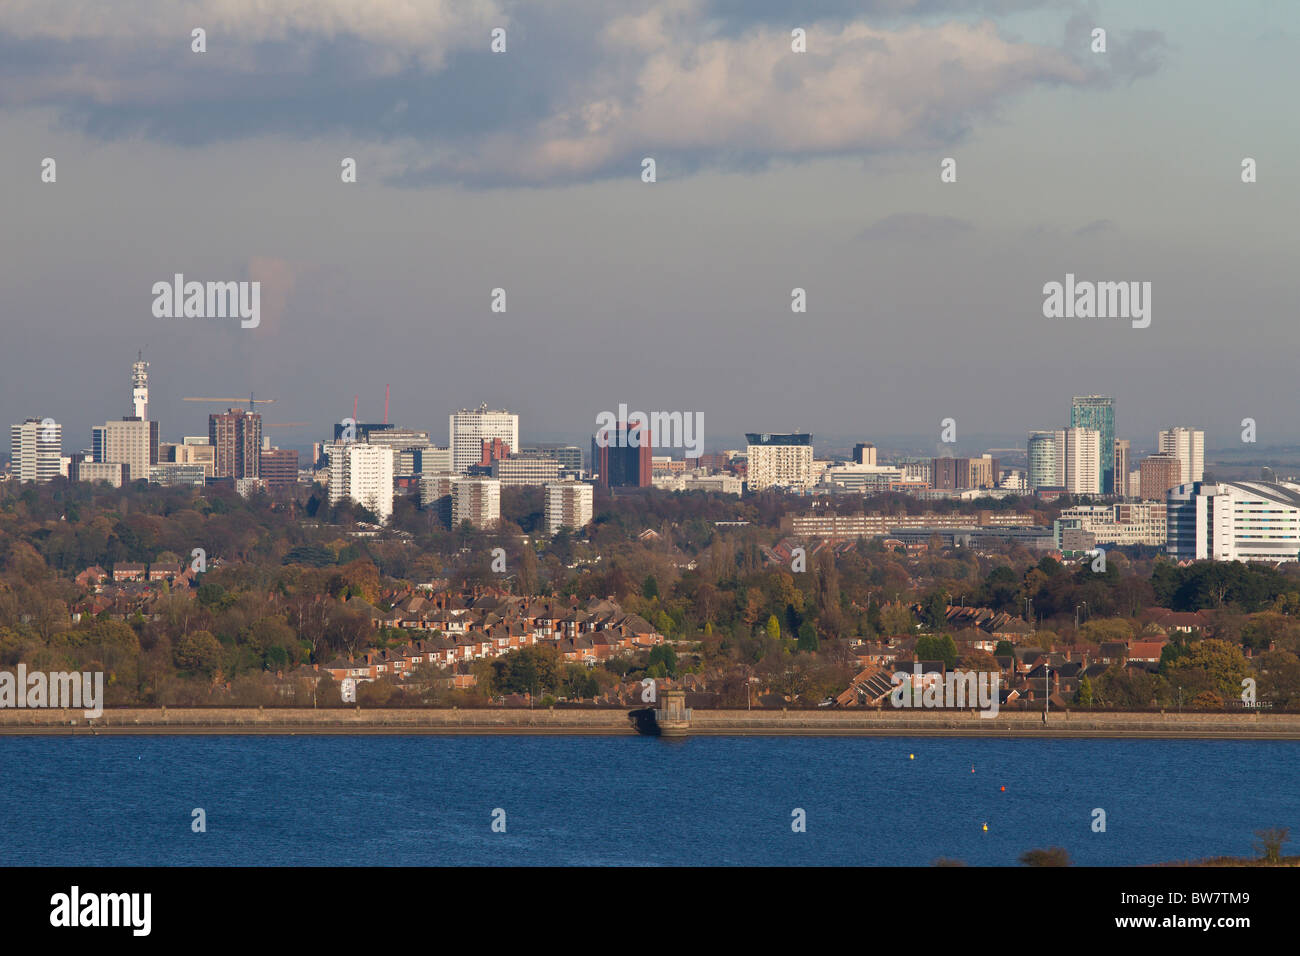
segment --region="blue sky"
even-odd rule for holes
[[[1014,434],[1064,423],[1074,393],[1114,394],[1119,435],[1149,446],[1157,428],[1190,423],[1229,443],[1246,415],[1258,419],[1261,444],[1300,439],[1282,396],[1294,375],[1300,124],[1295,123],[1297,4],[948,2],[800,3],[685,0],[620,4],[325,0],[309,8],[286,1],[153,2],[21,1],[0,9],[0,175],[7,227],[0,265],[0,404],[10,421],[49,414],[64,423],[68,450],[88,444],[90,425],[128,412],[130,361],[145,346],[164,438],[205,432],[205,411],[180,396],[260,394],[279,399],[267,418],[316,426],[274,436],[288,445],[311,441],[360,402],[362,418],[378,417],[390,382],[394,419],[444,438],[447,411],[485,401],[521,412],[523,439],[580,438],[605,408],[703,411],[706,437],[795,429],[862,438],[934,431],[951,415],[961,434]],[[150,287],[178,271],[193,279],[263,281],[263,325],[153,318]],[[1119,320],[1045,320],[1041,287],[1065,276],[1153,283],[1153,324],[1140,331]],[[208,53],[191,53],[189,29],[206,24]],[[490,28],[507,27],[507,53],[488,52]],[[808,54],[790,53],[789,30],[808,29]],[[1108,29],[1107,54],[1089,51],[1092,25]],[[958,182],[939,183],[939,160],[957,158]],[[359,182],[340,182],[342,157],[358,159]],[[1258,160],[1259,182],[1240,183],[1242,157]],[[808,314],[790,313],[790,290],[807,289]],[[655,156],[659,182],[641,183],[641,157]],[[58,183],[39,182],[44,156],[58,161]],[[494,287],[507,289],[508,312],[488,311]]]

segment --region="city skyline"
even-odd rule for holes
[[[191,54],[185,16],[124,7],[119,20],[54,17],[29,7],[0,13],[0,45],[47,53],[17,59],[0,100],[0,131],[23,148],[5,164],[5,202],[18,242],[1,264],[7,347],[0,355],[0,410],[12,421],[48,414],[77,436],[94,424],[90,399],[116,391],[122,361],[141,348],[158,369],[152,401],[170,409],[184,393],[274,395],[277,414],[323,426],[349,414],[354,393],[373,420],[384,384],[394,385],[393,418],[427,427],[448,410],[483,401],[513,409],[540,435],[579,440],[593,393],[634,406],[704,411],[712,435],[740,436],[752,427],[813,428],[822,435],[927,434],[953,416],[961,434],[1023,434],[1037,427],[1044,394],[1112,394],[1125,436],[1145,436],[1175,420],[1198,422],[1212,445],[1229,443],[1245,416],[1258,421],[1260,445],[1300,442],[1300,425],[1276,414],[1273,382],[1289,374],[1291,287],[1286,238],[1300,211],[1300,134],[1283,117],[1290,39],[1300,30],[1300,10],[1279,6],[1186,12],[1179,3],[1099,4],[1088,15],[1037,3],[955,3],[832,5],[817,19],[787,4],[647,3],[621,14],[574,2],[541,12],[510,4],[394,10],[382,3],[329,23],[291,13],[277,30],[232,11],[208,25],[209,51]],[[1099,319],[1044,319],[1042,288],[1065,277],[1152,283],[1150,327]],[[152,287],[180,273],[199,281],[262,282],[259,323],[154,316]],[[284,63],[287,29],[303,51],[363,53],[332,72],[307,58]],[[727,64],[717,96],[702,96],[697,62]],[[499,15],[511,30],[506,53],[490,53],[487,26]],[[50,78],[71,64],[89,64],[105,83]],[[947,57],[959,82],[916,85]],[[808,53],[790,52],[792,26],[807,28]],[[1095,24],[1109,29],[1105,55],[1089,48]],[[185,107],[201,88],[208,103],[201,120]],[[340,162],[356,158],[357,182],[340,181]],[[40,181],[44,157],[58,160],[57,181]],[[1257,182],[1240,181],[1244,157],[1258,162]],[[806,290],[807,313],[791,314],[794,288]],[[641,181],[644,157],[657,159],[657,181]],[[583,369],[582,388],[569,388],[563,368]],[[940,181],[944,159],[956,159],[956,182]],[[508,292],[508,311],[493,313],[494,289]],[[172,82],[161,89],[148,71],[165,68]],[[426,93],[454,87],[456,104]]]

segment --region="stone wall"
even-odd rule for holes
[[[63,733],[503,733],[636,734],[637,725],[627,710],[511,709],[387,709],[115,708],[92,720],[79,711],[51,709],[0,709],[0,734]],[[689,734],[896,735],[1214,737],[1300,739],[1300,714],[1106,713],[1076,711],[1052,713],[1045,727],[1037,713],[1003,712],[992,718],[981,718],[977,712],[942,713],[852,710],[818,711],[693,710]]]

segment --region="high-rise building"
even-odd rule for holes
[[[931,460],[931,483],[934,490],[969,490],[996,487],[1000,472],[1000,461],[986,454],[980,458],[936,458]]]
[[[372,512],[380,523],[386,523],[393,513],[394,465],[394,450],[389,447],[360,442],[338,442],[329,449],[330,471],[329,493],[331,505],[348,498]]]
[[[1145,500],[1163,500],[1169,490],[1184,483],[1182,479],[1182,463],[1177,456],[1168,454],[1156,454],[1143,459],[1140,465],[1140,497]]]
[[[1115,431],[1114,402],[1112,397],[1093,395],[1073,397],[1070,425],[1074,428],[1086,428],[1099,432],[1100,456],[1100,494],[1115,494],[1114,453]]]
[[[1065,443],[1063,430],[1042,430],[1029,433],[1027,454],[1028,460],[1028,483],[1031,490],[1043,487],[1064,487],[1064,449]]]
[[[262,421],[261,414],[231,407],[226,413],[209,415],[209,443],[215,448],[214,459],[214,477],[231,479],[260,478],[260,460],[262,441]]]
[[[151,467],[159,463],[158,422],[129,417],[113,421],[92,428],[92,455],[94,462],[127,465],[126,481],[148,480]]]
[[[1127,497],[1133,494],[1129,489],[1129,483],[1128,479],[1130,471],[1129,465],[1130,441],[1125,439],[1115,439],[1115,495],[1122,497]]]
[[[813,474],[813,447],[811,433],[747,433],[747,448],[746,481],[749,491],[759,491],[772,487],[806,490],[812,487],[816,480]]]
[[[603,429],[592,438],[592,465],[597,475],[597,482],[602,489],[626,487],[650,487],[652,483],[652,448],[653,438],[646,423],[636,420],[626,423],[620,422],[616,430]]]
[[[435,512],[444,525],[450,527],[452,519],[452,496],[455,482],[460,477],[448,470],[444,473],[423,475],[419,481],[420,506]]]
[[[511,447],[499,438],[481,440],[481,457],[476,464],[486,467],[491,467],[495,461],[506,458],[512,453]]]
[[[853,462],[860,464],[873,466],[877,464],[877,450],[875,445],[871,443],[857,443],[854,448],[853,455]]]
[[[449,415],[449,445],[452,455],[452,467],[456,472],[465,473],[468,468],[481,460],[483,440],[499,439],[513,450],[519,448],[519,416],[506,410],[489,410],[484,403],[476,410],[464,409]]]
[[[549,483],[545,487],[545,519],[548,532],[554,534],[562,527],[579,530],[591,522],[593,515],[593,488],[591,484],[570,480]]]
[[[1182,467],[1182,483],[1197,482],[1203,480],[1204,462],[1204,431],[1189,427],[1180,426],[1160,431],[1158,435],[1158,449],[1161,454],[1173,455],[1180,460]]]
[[[461,477],[454,482],[452,490],[452,527],[459,527],[465,522],[478,529],[489,530],[496,528],[500,521],[500,482],[492,478],[481,478]]]
[[[1176,560],[1290,562],[1300,560],[1300,485],[1282,482],[1231,481],[1213,483],[1199,482],[1183,483],[1169,490],[1166,498],[1168,533],[1167,553]]]
[[[341,423],[334,423],[334,442],[354,440],[365,443],[390,447],[394,449],[394,477],[411,477],[421,473],[420,461],[424,452],[433,448],[427,431],[401,427],[387,423],[354,423],[350,433],[345,434],[347,427]]]
[[[28,418],[23,423],[11,425],[11,451],[12,473],[16,480],[22,482],[46,482],[61,475],[62,441],[62,426],[52,419]]]
[[[265,448],[260,452],[260,477],[264,480],[268,490],[274,490],[296,486],[298,479],[298,453],[297,449]]]
[[[1064,431],[1065,488],[1071,495],[1102,495],[1102,444],[1104,440],[1096,428],[1072,427]],[[1113,447],[1111,453],[1113,466]]]

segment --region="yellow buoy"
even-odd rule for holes
[[[914,754],[909,754],[909,759],[914,759]]]
[[[988,826],[986,822],[984,825],[983,823],[983,831],[987,832],[988,830]]]

